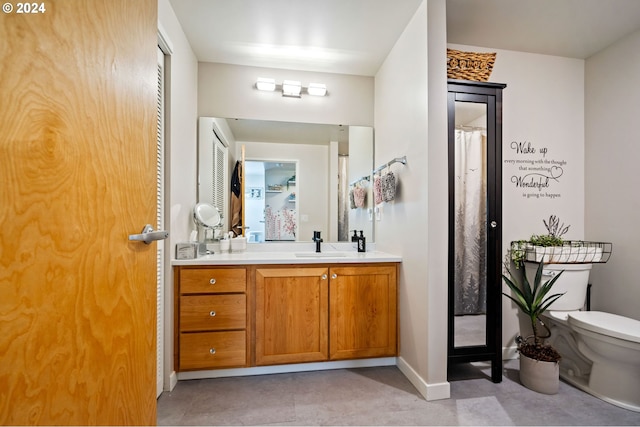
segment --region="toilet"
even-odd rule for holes
[[[563,380],[605,401],[632,411],[640,412],[640,321],[610,313],[598,311],[584,311],[586,300],[589,274],[593,264],[546,264],[543,270],[543,283],[563,271],[562,275],[555,283],[550,293],[566,293],[551,305],[541,318],[551,331],[551,335],[546,341],[557,349],[563,357],[560,363],[560,375]],[[525,268],[528,280],[532,283],[537,269],[537,263],[526,263]]]

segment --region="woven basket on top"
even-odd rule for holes
[[[447,49],[447,77],[453,79],[458,79],[487,82],[489,78],[496,58],[496,53],[481,53],[467,52],[451,49]]]

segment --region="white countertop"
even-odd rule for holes
[[[322,253],[316,254],[314,244],[304,243],[275,244],[269,243],[267,244],[249,244],[247,249],[242,252],[223,253],[214,249],[215,253],[211,255],[204,255],[194,259],[172,260],[172,266],[222,265],[271,264],[316,264],[397,262],[403,262],[400,256],[374,250],[372,245],[368,245],[368,252],[358,252],[348,243],[323,244]]]

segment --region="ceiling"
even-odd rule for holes
[[[169,0],[199,61],[227,63],[241,65],[373,76],[423,0],[213,0]],[[447,41],[451,43],[579,58],[585,58],[640,28],[640,0],[447,0]]]
[[[423,0],[169,0],[196,56],[200,62],[214,62],[250,66],[370,76],[374,76]],[[452,43],[584,59],[640,28],[640,0],[447,0],[447,42]],[[298,142],[303,130],[290,123],[284,134],[276,128],[270,128],[267,122],[229,121],[237,140],[275,140],[281,142]],[[327,125],[314,127],[312,136],[306,133],[305,139],[321,142],[340,139],[342,152],[349,132]]]

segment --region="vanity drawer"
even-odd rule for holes
[[[246,329],[246,298],[245,294],[226,294],[224,295],[192,295],[180,297],[180,331],[195,331],[241,329]]]
[[[246,335],[245,331],[224,331],[220,332],[186,333],[180,334],[180,370],[209,369],[225,367],[241,367],[246,366],[247,361],[246,352]]]
[[[180,271],[180,294],[211,293],[221,293],[242,292],[246,292],[246,269],[236,268],[231,269],[215,268],[202,268],[190,269],[182,268]]]

